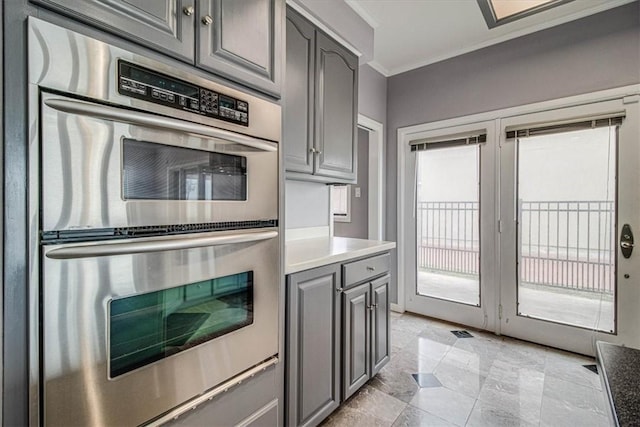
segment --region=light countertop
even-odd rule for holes
[[[287,241],[285,244],[285,274],[289,274],[347,260],[390,250],[396,247],[396,242],[378,241],[361,239],[338,237],[320,237]]]

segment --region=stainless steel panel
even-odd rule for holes
[[[229,88],[163,63],[124,50],[29,16],[29,81],[32,85],[78,95],[144,111],[153,111],[169,117],[182,119],[260,138],[277,142],[281,139],[281,109],[279,105],[237,90]],[[117,59],[122,59],[248,102],[250,107],[250,125],[246,127],[121,95],[117,91]]]
[[[381,255],[371,257],[361,260],[353,262],[347,264],[343,264],[343,272],[344,286],[347,287],[381,275],[389,271],[390,265],[390,257],[389,252]]]
[[[45,425],[135,425],[148,421],[278,353],[278,301],[279,297],[278,238],[268,240],[161,252],[73,259],[53,259],[47,253],[69,245],[44,246],[42,250],[43,279],[41,291],[43,342],[42,384],[44,396],[44,415],[42,419]],[[244,271],[254,271],[254,322],[250,325],[154,363],[112,379],[108,378],[108,305],[110,299],[165,289]]]
[[[279,363],[279,359],[275,357],[263,363],[222,384],[173,410],[147,424],[154,427],[161,425],[190,426],[210,424],[213,418],[218,425],[236,425],[240,419],[246,420],[261,419],[265,413],[275,409],[276,417],[279,403],[278,399],[272,400],[276,393],[274,389],[277,379],[277,370],[274,366]],[[247,405],[246,398],[250,394],[252,402],[255,406]],[[277,426],[279,423],[272,423],[267,426]],[[270,402],[260,408],[265,400]],[[260,407],[258,411],[253,412],[253,408]]]
[[[180,132],[83,115],[69,113],[49,107],[78,102],[59,95],[43,93],[41,106],[42,196],[42,227],[44,231],[158,225],[276,219],[278,215],[278,151],[264,151],[265,147],[274,147],[271,143],[256,141],[257,148],[248,146],[245,136],[241,143],[194,133]],[[122,193],[123,185],[122,162],[124,138],[241,156],[247,158],[247,201],[178,201],[156,200],[124,200]],[[139,119],[139,115],[132,114],[132,121]]]

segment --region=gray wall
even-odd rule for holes
[[[369,132],[363,129],[358,129],[358,161],[357,184],[351,186],[351,222],[334,222],[334,236],[368,239],[368,200],[369,185],[368,181],[369,165]],[[360,188],[361,193],[361,197],[357,198],[355,195],[355,188]]]
[[[396,240],[397,128],[574,95],[627,85],[640,83],[640,3],[635,2],[611,10],[444,61],[388,78],[387,177],[386,187],[387,197],[386,226],[388,240]],[[392,286],[391,301],[397,301],[397,286]]]
[[[387,78],[374,69],[370,66],[365,64],[359,67],[359,84],[358,105],[359,113],[364,115],[371,119],[379,122],[386,126],[387,118]]]

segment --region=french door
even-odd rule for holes
[[[492,263],[495,259],[496,207],[495,193],[496,171],[496,140],[495,123],[490,121],[441,129],[425,133],[411,143],[407,175],[413,177],[410,200],[414,201],[411,216],[407,222],[407,234],[410,238],[413,252],[407,261],[412,264],[406,269],[414,274],[406,275],[406,310],[480,328],[495,329],[496,271]]]
[[[636,331],[640,321],[640,265],[637,252],[626,258],[621,249],[621,234],[628,235],[624,244],[632,250],[631,234],[640,230],[640,132],[637,100],[633,97],[578,106],[499,118],[489,121],[421,132],[410,140],[406,151],[405,205],[414,202],[409,214],[403,215],[408,256],[405,260],[405,308],[410,311],[584,354],[594,354],[594,342],[600,340],[640,346],[640,335]]]
[[[501,221],[500,248],[500,333],[584,354],[594,354],[595,340],[602,340],[636,346],[640,343],[637,327],[640,323],[640,288],[637,281],[640,275],[637,253],[625,259],[620,248],[620,240],[624,223],[634,232],[640,230],[640,199],[638,191],[640,184],[640,138],[637,102],[616,100],[502,119],[500,125],[500,217]]]

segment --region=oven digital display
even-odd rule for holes
[[[199,89],[198,87],[185,84],[172,79],[165,78],[157,74],[155,74],[127,64],[123,64],[123,66],[128,68],[129,72],[129,77],[133,80],[153,86],[158,88],[163,89],[192,98],[197,98],[199,94]]]
[[[236,109],[236,101],[233,99],[223,95],[219,95],[219,106],[222,107],[234,110]]]
[[[125,61],[118,60],[118,93],[130,97],[140,99],[167,107],[173,108],[234,123],[244,126],[249,126],[249,103],[245,101],[223,94],[205,87],[201,87]]]
[[[113,378],[207,342],[253,323],[253,271],[241,273],[184,285],[168,289],[111,300],[109,304],[109,376]]]

